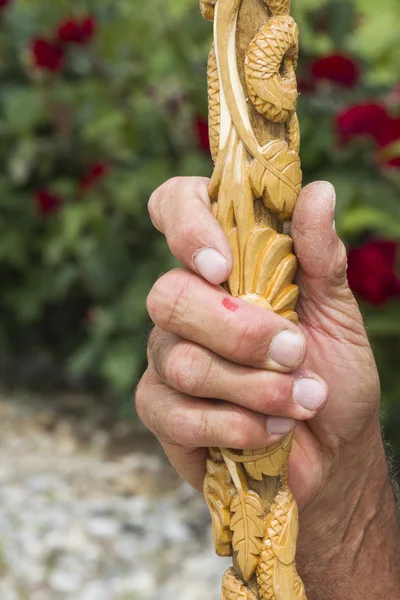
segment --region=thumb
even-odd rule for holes
[[[338,308],[338,301],[349,303],[355,303],[354,298],[347,284],[347,258],[345,246],[339,238],[335,229],[334,217],[336,198],[334,187],[329,182],[315,182],[305,187],[300,194],[293,217],[292,229],[295,251],[299,261],[299,269],[298,282],[301,288],[302,301],[301,306],[302,313],[311,304],[314,311],[316,306],[333,306]]]

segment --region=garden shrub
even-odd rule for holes
[[[68,2],[64,0],[1,0],[0,5],[0,278],[0,342],[6,375],[59,372],[68,384],[96,386],[128,399],[144,367],[146,337],[150,327],[144,300],[156,276],[174,266],[161,235],[152,228],[147,213],[147,201],[154,188],[174,175],[210,175],[212,170],[207,137],[206,58],[212,34],[210,24],[201,19],[196,0],[100,0]],[[339,0],[322,3],[318,0],[293,0],[293,9],[301,31],[300,89],[299,114],[302,130],[302,158],[305,182],[325,178],[337,186],[337,227],[349,249],[349,277],[364,312],[382,376],[385,404],[396,420],[395,406],[399,401],[400,282],[396,269],[397,241],[400,235],[400,92],[398,28],[400,13],[399,0]]]

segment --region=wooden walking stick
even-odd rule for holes
[[[200,5],[204,17],[214,22],[214,44],[210,53],[208,67],[210,140],[215,169],[210,187],[213,209],[229,240],[234,258],[234,270],[226,285],[231,294],[297,322],[296,305],[299,290],[293,283],[296,267],[289,230],[291,217],[300,191],[302,178],[299,155],[300,135],[296,112],[297,88],[295,71],[298,57],[298,28],[290,13],[290,0],[201,0]],[[295,567],[295,555],[298,532],[298,510],[287,483],[287,467],[292,441],[291,434],[275,447],[254,451],[235,451],[227,449],[210,449],[204,491],[211,512],[216,550],[219,556],[233,556],[233,568],[225,572],[221,600],[306,600],[305,589]]]

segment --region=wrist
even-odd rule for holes
[[[400,535],[397,516],[396,503],[380,432],[374,441],[369,440],[367,447],[347,451],[347,460],[341,460],[337,468],[333,469],[322,490],[302,512],[300,518],[300,534],[297,560],[299,572],[303,578],[308,592],[308,600],[341,600],[345,597],[364,600],[380,597],[390,600],[397,599],[400,587],[400,572],[398,567],[400,559]]]

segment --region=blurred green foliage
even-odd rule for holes
[[[212,36],[211,25],[201,19],[196,0],[84,0],[14,0],[2,12],[0,27],[0,280],[0,341],[4,369],[10,374],[16,365],[35,364],[35,373],[42,373],[40,366],[58,365],[70,383],[104,387],[128,399],[144,367],[146,338],[149,326],[144,300],[156,276],[175,265],[161,236],[151,227],[146,208],[149,195],[160,183],[175,175],[211,175],[212,164],[196,138],[195,121],[207,112],[206,83],[206,59]],[[400,238],[400,170],[382,171],[377,165],[371,143],[364,139],[342,148],[336,139],[335,116],[345,107],[367,99],[387,98],[399,81],[400,49],[398,42],[399,0],[340,0],[322,3],[318,0],[293,0],[294,15],[300,24],[302,53],[298,76],[306,77],[309,63],[320,55],[341,51],[354,57],[361,69],[361,80],[355,88],[323,85],[300,97],[299,112],[302,130],[302,158],[305,180],[328,179],[338,188],[337,227],[349,246],[358,244],[372,234],[389,239]],[[394,301],[381,309],[363,306],[382,376],[385,407],[394,407],[399,400],[400,384],[399,360],[400,316]],[[92,41],[69,47],[63,71],[54,74],[33,68],[30,49],[33,38],[52,36],[59,22],[71,16],[93,13],[97,26]],[[48,189],[60,199],[60,209],[49,213],[38,208],[35,193]],[[92,186],[82,187],[82,180],[94,162],[106,165],[109,172]]]

